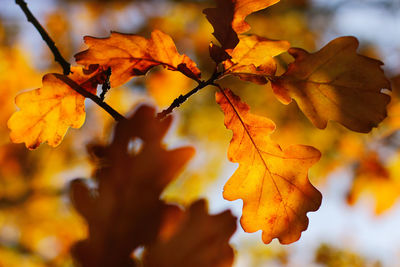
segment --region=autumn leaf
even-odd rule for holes
[[[236,229],[236,220],[229,210],[212,216],[207,213],[205,200],[199,200],[194,203],[184,212],[173,206],[172,213],[161,228],[162,234],[157,242],[147,247],[144,256],[144,267],[156,267],[165,266],[184,267],[188,266],[195,267],[225,267],[232,266],[234,254],[233,250],[229,245],[229,239]]]
[[[309,211],[316,211],[320,206],[322,197],[320,193],[308,180],[308,169],[320,159],[320,152],[313,147],[300,145],[293,145],[283,149],[271,140],[269,136],[275,129],[275,124],[267,118],[249,113],[249,106],[245,103],[240,101],[239,97],[233,94],[229,89],[216,93],[216,101],[221,107],[225,115],[225,126],[234,132],[228,151],[228,157],[230,161],[239,163],[239,167],[224,187],[224,198],[231,201],[239,199],[243,199],[243,214],[241,218],[241,225],[246,232],[263,231],[262,238],[264,243],[270,243],[273,238],[278,238],[281,243],[286,244],[291,243],[299,239],[301,234],[308,226],[308,219],[305,214]]]
[[[245,23],[245,18],[252,13],[266,8],[280,1],[278,0],[217,0],[217,6],[214,8],[210,8],[204,9],[203,13],[205,14],[208,20],[212,25],[214,29],[214,33],[213,34],[220,43],[223,49],[234,49],[239,42],[239,39],[237,35],[247,31],[251,28],[246,21]]]
[[[390,90],[390,84],[380,67],[383,63],[377,60],[357,54],[358,40],[353,37],[341,37],[332,41],[320,50],[311,54],[300,48],[292,48],[288,51],[296,60],[289,65],[287,72],[272,81],[273,90],[281,102],[287,104],[291,102],[292,98],[295,99],[300,108],[315,126],[322,129],[326,127],[329,120],[335,120],[351,130],[364,133],[368,132],[386,117],[386,107],[390,100],[390,96],[380,91],[385,88]]]
[[[225,69],[224,74],[233,74],[243,80],[250,81],[260,84],[264,84],[268,81],[265,76],[270,76],[275,74],[277,66],[274,57],[286,51],[290,48],[290,44],[286,41],[271,40],[255,35],[239,35],[240,41],[233,51],[228,53],[232,57],[223,62],[224,68]]]
[[[179,71],[188,77],[195,80],[199,80],[200,76],[200,71],[189,57],[178,53],[174,43],[170,36],[158,30],[154,30],[149,39],[136,35],[112,32],[109,38],[98,38],[85,36],[84,40],[89,49],[81,52],[75,55],[77,63],[87,66],[99,64],[104,70],[111,66],[112,73],[110,78],[111,86],[115,87],[123,84],[134,76],[143,75],[152,67],[161,65],[171,70]]]
[[[16,104],[20,109],[11,116],[8,122],[8,126],[11,131],[10,134],[11,141],[15,143],[25,143],[27,148],[34,149],[44,142],[54,147],[59,145],[66,133],[69,127],[80,128],[83,124],[85,120],[85,108],[84,103],[85,97],[80,94],[71,88],[70,82],[79,86],[83,89],[91,93],[95,93],[97,84],[102,83],[99,77],[103,75],[97,71],[86,71],[79,68],[73,68],[73,74],[66,76],[59,74],[46,74],[42,81],[44,87],[19,94],[15,100]]]
[[[160,194],[164,189],[179,173],[182,168],[194,154],[194,149],[190,147],[184,147],[171,150],[167,150],[161,142],[171,123],[171,116],[159,122],[155,117],[155,110],[147,106],[142,106],[128,119],[117,124],[111,144],[105,146],[99,145],[92,145],[90,151],[94,160],[98,165],[93,176],[98,184],[98,189],[92,189],[81,179],[75,180],[71,186],[71,199],[78,212],[84,217],[88,224],[89,234],[88,238],[77,243],[72,250],[75,258],[83,266],[129,266],[133,264],[130,255],[134,249],[141,245],[147,245],[155,239],[160,225],[161,218],[168,206],[160,198]],[[136,142],[137,147],[129,151],[128,147]]]

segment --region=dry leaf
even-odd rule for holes
[[[239,40],[237,35],[247,31],[251,28],[246,21],[245,23],[245,18],[252,13],[266,8],[280,1],[278,0],[217,0],[217,6],[214,8],[208,8],[203,11],[207,18],[214,28],[214,32],[213,34],[220,43],[223,49],[233,49],[238,44]]]
[[[239,35],[240,43],[234,48],[232,52],[228,53],[232,58],[223,62],[225,70],[224,74],[232,74],[238,76],[240,79],[254,82],[258,84],[264,84],[268,81],[265,76],[270,76],[275,74],[277,66],[274,57],[286,51],[290,48],[290,44],[286,41],[271,40],[255,35]]]
[[[329,120],[333,120],[339,122],[351,130],[364,133],[368,132],[386,117],[386,107],[390,100],[390,96],[381,92],[383,88],[390,89],[390,84],[380,67],[383,63],[377,60],[357,54],[358,40],[353,37],[341,37],[332,41],[316,53],[311,54],[302,49],[296,48],[289,49],[289,53],[296,59],[290,64],[286,73],[272,81],[273,90],[279,99],[286,104],[290,103],[292,98],[295,99],[300,108],[315,126],[322,129],[326,127]]]
[[[236,220],[229,210],[216,215],[207,215],[206,204],[204,200],[199,200],[192,204],[185,213],[176,208],[172,212],[167,221],[169,223],[162,225],[169,231],[163,231],[162,239],[148,247],[145,253],[144,262],[144,267],[158,267],[165,266],[184,267],[188,266],[193,267],[225,267],[232,266],[234,255],[233,249],[229,245],[229,239],[236,229]]]
[[[130,256],[133,250],[139,246],[151,243],[156,237],[159,228],[162,215],[168,206],[160,200],[160,194],[164,189],[178,174],[182,168],[193,155],[195,151],[190,147],[184,147],[172,150],[166,150],[161,142],[171,123],[171,116],[162,121],[155,119],[155,110],[147,106],[141,106],[129,120],[118,122],[111,145],[105,146],[92,146],[91,151],[98,164],[94,176],[98,184],[97,190],[91,189],[80,178],[72,183],[71,199],[75,207],[88,223],[89,237],[75,245],[72,251],[74,256],[82,266],[132,266],[133,262]],[[138,145],[134,151],[127,149],[133,141]]]
[[[200,77],[200,71],[189,57],[178,53],[174,43],[170,36],[158,30],[154,30],[149,39],[136,35],[112,32],[109,38],[98,38],[87,36],[84,37],[85,42],[90,48],[75,55],[77,63],[87,66],[99,64],[103,70],[111,67],[112,73],[110,78],[111,86],[115,87],[123,84],[134,76],[143,75],[152,67],[161,65],[171,70],[179,71],[188,77],[198,81]]]
[[[270,243],[273,238],[278,238],[281,243],[286,244],[291,243],[299,239],[301,234],[308,226],[308,220],[306,213],[310,211],[316,211],[320,206],[322,197],[319,191],[308,181],[308,169],[320,159],[320,152],[313,147],[300,145],[293,145],[283,149],[268,137],[275,130],[275,124],[267,118],[249,113],[249,106],[245,103],[240,101],[239,97],[234,94],[229,89],[216,93],[216,101],[221,107],[225,115],[225,126],[233,131],[233,135],[228,152],[229,161],[239,163],[239,167],[224,187],[224,199],[231,200],[243,199],[243,214],[241,218],[241,225],[246,232],[263,231],[262,238],[264,243]]]
[[[44,87],[19,94],[15,100],[16,104],[20,109],[11,116],[8,122],[8,126],[11,130],[10,137],[12,142],[17,143],[25,143],[27,148],[34,149],[44,142],[54,147],[60,144],[69,127],[80,128],[83,124],[85,120],[85,108],[84,103],[85,97],[74,90],[68,83],[71,82],[77,84],[82,88],[91,93],[95,93],[97,84],[102,82],[98,79],[102,74],[97,71],[87,73],[80,68],[72,68],[73,74],[66,76],[58,74],[46,74],[42,81]]]

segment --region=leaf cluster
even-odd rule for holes
[[[391,90],[391,85],[381,69],[382,62],[357,53],[358,39],[349,36],[336,38],[314,53],[290,45],[287,40],[274,40],[254,34],[246,34],[251,28],[245,20],[248,15],[277,4],[280,0],[217,0],[215,7],[204,9],[203,13],[214,29],[213,35],[219,43],[209,43],[209,54],[215,65],[214,70],[208,79],[203,79],[196,63],[186,55],[179,53],[172,38],[161,30],[153,30],[149,39],[139,35],[114,32],[107,38],[84,37],[87,49],[74,55],[79,67],[71,67],[71,73],[62,75],[54,73],[44,75],[42,88],[17,95],[16,103],[20,110],[13,114],[8,122],[11,140],[16,143],[24,143],[31,150],[46,142],[53,147],[59,145],[69,127],[80,128],[85,120],[84,100],[89,97],[118,121],[112,143],[107,146],[95,146],[90,149],[100,165],[94,175],[99,187],[95,193],[80,179],[72,184],[72,199],[76,208],[89,224],[89,238],[74,246],[74,256],[85,266],[107,266],[112,263],[123,265],[133,264],[129,254],[140,246],[147,247],[143,258],[145,266],[161,266],[160,262],[172,261],[165,266],[181,266],[191,251],[175,259],[167,258],[170,248],[187,247],[183,237],[201,221],[214,221],[228,225],[222,239],[216,238],[221,246],[212,250],[227,256],[219,261],[211,256],[209,266],[222,266],[232,258],[232,250],[227,247],[227,241],[234,230],[230,216],[225,213],[215,217],[207,215],[203,202],[196,202],[186,212],[159,201],[160,194],[194,152],[189,148],[167,151],[159,144],[170,123],[170,113],[198,91],[210,86],[217,88],[216,101],[224,113],[226,126],[233,134],[228,151],[228,159],[240,166],[224,186],[224,198],[228,200],[243,199],[241,225],[246,232],[262,231],[262,240],[267,244],[277,237],[283,245],[296,241],[308,225],[307,212],[319,210],[323,195],[309,182],[308,171],[320,158],[322,154],[314,147],[295,144],[279,144],[270,138],[277,125],[268,118],[250,113],[250,107],[229,89],[221,86],[221,80],[229,76],[263,86],[269,83],[276,98],[286,105],[294,100],[308,119],[319,129],[327,128],[328,121],[336,121],[354,132],[368,133],[385,118],[390,97],[383,89]],[[108,90],[127,83],[131,78],[144,75],[157,66],[183,75],[198,84],[186,94],[177,96],[168,108],[155,115],[149,107],[142,107],[128,120],[103,101]],[[286,52],[294,59],[282,73],[278,75],[278,56]],[[163,218],[168,218],[170,210],[183,221],[172,226],[163,226]],[[142,140],[143,146],[133,155],[127,148],[134,138]],[[173,233],[163,237],[163,228],[174,227]],[[98,85],[104,86],[100,98],[96,95]],[[204,257],[194,259],[193,266],[199,266]],[[214,229],[206,229],[204,235],[214,235]]]

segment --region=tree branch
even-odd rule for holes
[[[43,39],[46,43],[54,55],[55,61],[59,63],[63,70],[64,75],[68,75],[70,72],[70,63],[66,61],[59,51],[54,42],[29,9],[25,0],[15,0],[16,4],[19,5],[22,10],[26,16],[28,21],[32,23],[38,31]],[[104,101],[104,97],[109,88],[109,82],[106,81],[106,84],[103,84],[103,90],[100,97],[84,90],[83,88],[71,80],[69,79],[64,79],[64,76],[57,76],[66,83],[72,88],[79,93],[85,97],[90,99],[102,108],[107,112],[117,121],[121,121],[127,119],[106,103]],[[214,81],[217,80],[221,73],[215,71],[210,79],[206,81],[198,81],[198,86],[193,89],[185,95],[181,95],[173,101],[171,105],[168,108],[157,114],[157,119],[162,119],[171,113],[177,107],[184,103],[189,97],[208,85],[214,84]]]
[[[56,62],[58,62],[63,69],[64,75],[70,74],[70,63],[66,61],[59,51],[54,42],[29,9],[26,2],[23,0],[15,0],[16,4],[19,5],[26,16],[28,21],[32,23],[38,31],[43,39],[46,43],[50,49],[54,56]],[[69,80],[66,76],[59,75],[56,74],[58,78],[62,80],[78,93],[85,97],[90,99],[102,108],[108,113],[117,121],[127,120],[126,118],[115,110],[113,108],[103,101],[103,99],[98,96],[87,91],[70,79]],[[103,85],[103,89],[109,86],[109,75],[106,80],[107,85]]]
[[[168,108],[162,111],[157,114],[157,119],[163,119],[168,115],[176,108],[178,107],[186,101],[189,97],[208,85],[213,85],[216,80],[218,79],[221,74],[215,70],[212,76],[206,81],[199,81],[199,82],[198,86],[197,86],[185,95],[181,95],[174,100]]]
[[[63,69],[63,71],[64,75],[68,75],[70,72],[70,63],[66,61],[59,51],[54,42],[29,9],[26,2],[23,0],[15,0],[16,4],[19,5],[22,10],[26,16],[28,21],[32,23],[48,46],[53,54],[56,62],[58,62]]]
[[[108,113],[117,121],[121,121],[126,120],[126,118],[115,110],[105,102],[99,97],[98,96],[87,91],[75,82],[67,77],[59,74],[54,74],[57,78],[61,80],[69,86],[74,90],[83,96],[90,99],[102,108]]]

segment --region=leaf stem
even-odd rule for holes
[[[203,88],[209,85],[214,85],[214,82],[220,77],[221,73],[216,70],[215,70],[212,76],[206,81],[198,81],[198,85],[186,94],[185,95],[181,95],[175,99],[167,109],[165,109],[157,114],[157,119],[161,120],[162,119],[163,119],[168,115],[176,108],[180,106],[182,104],[191,96]]]
[[[29,9],[26,2],[23,0],[15,0],[16,4],[19,5],[22,10],[26,16],[27,20],[32,23],[37,30],[40,34],[43,40],[44,40],[51,51],[53,53],[55,61],[59,63],[63,70],[64,75],[68,75],[70,72],[70,63],[65,60],[56,46],[54,41],[51,38],[46,31],[32,13]]]

